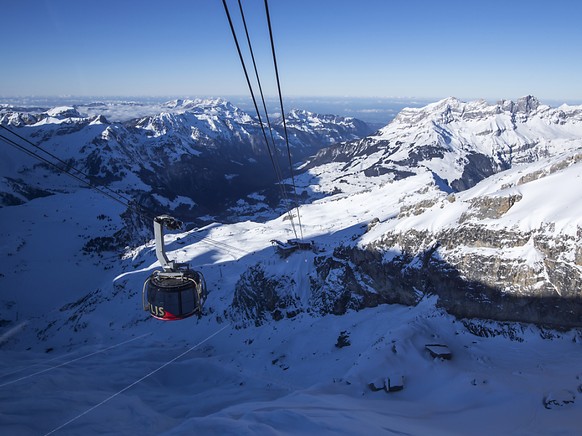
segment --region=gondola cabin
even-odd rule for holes
[[[162,320],[178,320],[186,318],[196,314],[201,314],[204,293],[205,289],[204,278],[198,271],[186,270],[178,275],[168,277],[163,272],[157,271],[152,274],[147,280],[145,284],[145,290],[146,308],[154,318]]]
[[[143,292],[143,306],[154,318],[167,321],[184,319],[195,314],[201,315],[204,301],[207,293],[205,281],[201,272],[191,270],[187,264],[180,264],[169,260],[166,255],[163,237],[163,227],[175,230],[181,228],[181,223],[170,216],[164,215],[154,218],[154,229],[157,257],[162,267],[162,271],[154,271],[144,283]]]

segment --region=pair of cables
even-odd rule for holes
[[[256,80],[260,95],[273,151],[271,149],[265,128],[255,95],[254,89],[252,85],[241,48],[226,0],[222,0],[224,8],[240,60],[258,119],[269,156],[272,163],[283,198],[287,201],[290,201],[283,183],[283,174],[277,160],[276,154],[277,150],[273,134],[273,130],[266,106],[264,95],[256,62],[241,0],[238,0],[238,4],[241,18],[243,25],[250,55],[252,62]],[[298,223],[301,239],[303,239],[303,232],[300,215],[297,192],[288,135],[282,96],[279,74],[271,22],[268,4],[268,0],[264,0],[265,11],[269,34],[271,50],[275,73],[285,141],[294,197],[294,205],[297,212]],[[298,235],[296,230],[291,209],[288,214],[295,237],[298,239]]]
[[[91,179],[90,175],[76,168],[44,148],[5,126],[0,123],[0,127],[6,134],[0,132],[0,140],[45,164],[59,172],[66,174],[79,182],[83,185],[98,192],[128,209],[138,215],[152,222],[156,214],[152,211],[140,205],[136,202],[123,194],[103,185],[99,185],[90,181]],[[232,250],[248,254],[250,253],[247,251],[229,244],[192,233],[189,235],[200,242],[203,242],[215,248],[232,254]]]
[[[153,220],[154,215],[124,195],[105,186],[101,186],[91,182],[89,175],[71,165],[45,149],[26,138],[3,125],[0,124],[0,128],[12,136],[12,138],[0,133],[0,140],[34,158],[46,164],[59,172],[64,173],[75,179],[84,185],[102,194],[136,213],[141,216]],[[22,142],[27,144],[23,146]],[[31,150],[29,146],[33,147]]]

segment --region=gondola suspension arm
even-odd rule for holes
[[[154,218],[154,228],[155,246],[156,256],[164,272],[176,272],[181,267],[183,267],[187,264],[181,264],[174,261],[170,261],[167,256],[165,251],[164,234],[164,226],[170,230],[181,230],[183,223],[168,215],[162,215]]]

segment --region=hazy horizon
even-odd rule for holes
[[[306,96],[284,98],[284,108],[286,112],[292,109],[301,109],[322,114],[330,114],[357,118],[371,124],[378,124],[387,123],[395,117],[399,111],[406,107],[421,107],[446,97],[423,98],[407,97],[378,98],[364,97],[331,97]],[[221,98],[230,102],[253,116],[255,111],[251,98],[243,95],[217,96],[200,95],[202,96],[160,96],[156,97],[134,96],[56,96],[0,97],[0,104],[17,106],[49,108],[57,106],[78,105],[84,106],[94,103],[133,103],[146,106],[154,106],[177,99],[192,99]],[[573,100],[567,101],[539,99],[543,103],[554,107],[564,104],[582,104],[582,101]],[[267,102],[270,113],[275,113],[279,110],[278,101],[273,97],[268,97]],[[136,109],[136,115],[154,114],[156,109],[140,112]],[[128,118],[124,117],[108,116],[113,121],[122,121]],[[477,100],[478,98],[466,99],[460,98],[460,100],[467,101]],[[501,100],[484,99],[491,103]],[[514,101],[518,98],[506,98]],[[129,112],[121,111],[126,114]]]

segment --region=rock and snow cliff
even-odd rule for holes
[[[328,253],[313,260],[314,270],[309,280],[316,310],[338,313],[388,302],[415,304],[426,295],[439,294],[439,304],[457,316],[519,321],[567,327],[582,326],[582,218],[580,182],[582,174],[582,108],[562,106],[556,109],[545,106],[530,96],[514,102],[503,101],[493,106],[481,101],[467,103],[451,98],[417,109],[405,109],[391,123],[370,137],[325,148],[307,166],[304,189],[335,194],[313,204],[305,212],[318,208],[345,210],[362,226]],[[291,312],[298,311],[293,302]]]
[[[462,102],[454,98],[448,98],[421,108],[404,109],[392,122],[373,135],[360,140],[340,144],[324,149],[311,161],[310,166],[331,162],[342,162],[344,171],[363,171],[366,176],[375,176],[391,174],[394,179],[406,177],[428,169],[453,191],[461,191],[471,187],[488,176],[517,164],[529,163],[570,150],[579,149],[582,133],[582,107],[564,105],[554,109],[541,103],[531,95],[514,102],[505,100],[493,105],[484,101]]]

